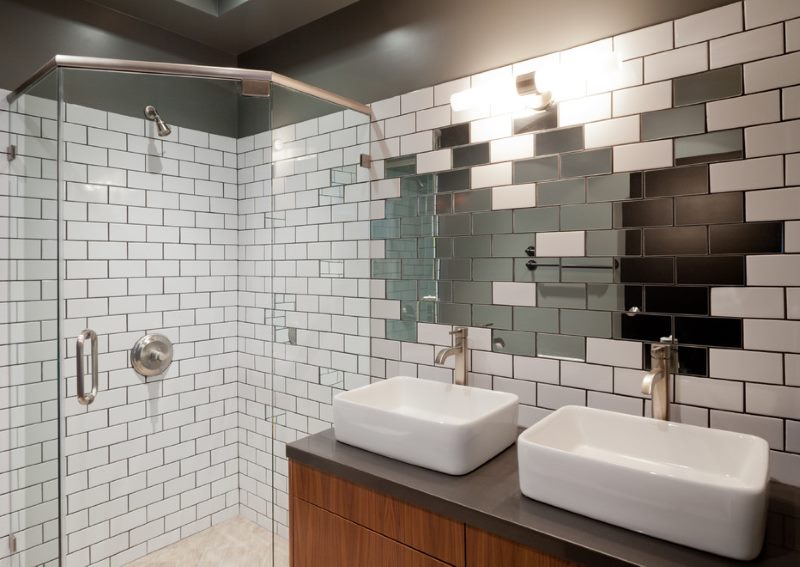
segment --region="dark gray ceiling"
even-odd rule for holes
[[[107,7],[225,52],[237,54],[252,48],[354,3],[359,0],[248,0],[236,6],[237,2],[211,0],[88,0],[93,3]],[[220,15],[209,14],[216,10]]]

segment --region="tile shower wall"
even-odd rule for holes
[[[746,0],[704,13],[377,102],[371,152],[374,162],[372,235],[377,259],[373,261],[373,377],[407,374],[448,381],[452,371],[432,365],[436,350],[449,343],[451,325],[470,325],[471,383],[520,395],[522,425],[530,424],[564,404],[579,404],[640,415],[649,414],[649,402],[638,391],[649,357],[649,344],[672,333],[680,342],[680,369],[674,384],[672,414],[679,421],[761,435],[771,444],[773,477],[800,485],[800,260],[800,146],[800,3],[788,0]],[[575,77],[556,94],[560,102],[547,112],[533,113],[498,102],[456,113],[449,105],[451,93],[504,80],[555,62],[563,66],[611,51],[621,60],[618,73]]]

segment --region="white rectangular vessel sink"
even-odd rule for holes
[[[404,462],[453,475],[463,475],[478,467],[514,443],[517,436],[518,397],[514,394],[398,376],[336,395],[333,402],[334,428],[336,440]]]
[[[520,488],[524,495],[548,504],[652,536],[735,559],[748,560],[757,556],[763,544],[766,516],[769,450],[767,442],[759,437],[575,406],[565,406],[523,431],[518,440]]]

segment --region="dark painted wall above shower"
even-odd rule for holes
[[[365,102],[370,102],[533,57],[726,4],[731,0],[561,0],[554,2],[535,0],[363,0],[240,55],[239,66],[270,69]]]

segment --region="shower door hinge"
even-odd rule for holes
[[[243,96],[254,97],[270,97],[270,81],[256,80],[241,80],[241,93]]]
[[[359,162],[361,167],[366,168],[370,168],[372,164],[372,160],[370,155],[366,154],[360,154],[360,160]]]
[[[9,549],[12,554],[17,552],[17,539],[15,534],[10,534],[8,540]]]
[[[6,147],[7,160],[9,161],[13,161],[17,156],[17,149],[16,145],[10,145]]]

